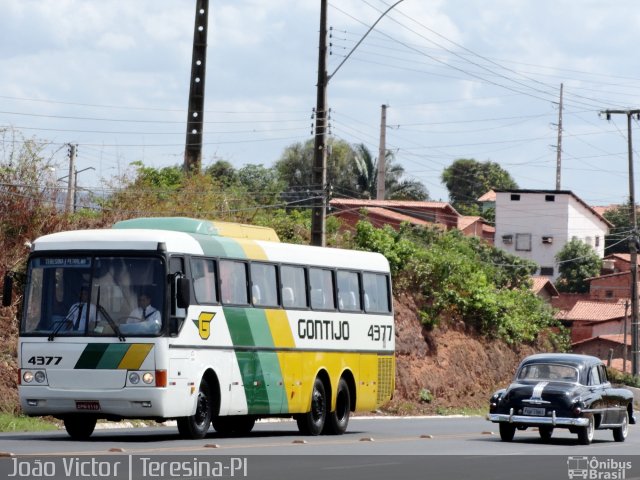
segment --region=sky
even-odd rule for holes
[[[509,172],[521,189],[555,189],[560,88],[564,84],[561,190],[570,190],[591,205],[622,203],[628,196],[627,116],[620,113],[608,121],[598,112],[640,108],[640,62],[636,61],[640,34],[640,5],[632,0],[491,0],[404,0],[385,16],[331,79],[327,89],[331,136],[355,144],[363,143],[377,157],[382,103],[387,105],[386,143],[409,178],[423,182],[433,200],[449,200],[440,178],[443,170],[459,157],[496,162]],[[66,143],[77,144],[78,185],[97,189],[105,180],[129,171],[134,160],[157,168],[183,163],[195,0],[0,0],[0,131],[0,161],[7,161],[9,151],[23,138],[34,138],[46,144],[45,153],[58,167],[58,177],[68,174]],[[239,168],[247,164],[272,165],[288,146],[311,139],[316,94],[320,0],[210,0],[205,101],[203,166],[223,158]],[[331,31],[327,73],[332,72],[393,1],[389,0],[329,0],[328,21]],[[640,137],[637,120],[633,120],[634,136]]]

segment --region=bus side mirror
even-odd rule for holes
[[[11,274],[6,274],[4,278],[2,294],[3,297],[2,302],[3,307],[10,307],[12,300],[13,282],[13,278]]]
[[[177,307],[183,309],[187,309],[190,305],[190,282],[188,278],[180,276],[176,280],[176,297]]]

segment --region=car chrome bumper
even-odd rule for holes
[[[518,415],[513,415],[513,410],[512,408],[509,414],[500,414],[490,413],[486,416],[488,420],[495,423],[504,422],[519,424],[544,425],[559,426],[587,426],[589,423],[589,419],[582,417],[577,418],[573,417],[556,417],[555,411],[552,412],[552,416],[540,416]]]

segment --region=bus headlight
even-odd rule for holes
[[[34,377],[35,381],[38,383],[44,383],[46,379],[46,376],[44,372],[42,371],[36,371]]]
[[[131,372],[129,375],[129,382],[132,384],[138,384],[140,380],[140,376],[136,373],[135,372]]]
[[[23,373],[23,377],[22,377],[25,383],[31,383],[33,380],[34,376],[32,372],[30,371],[26,371]]]
[[[150,372],[147,372],[143,374],[142,379],[145,384],[149,384],[153,383],[154,379],[154,375]]]

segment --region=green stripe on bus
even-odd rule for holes
[[[258,362],[262,372],[270,372],[270,375],[264,378],[266,390],[266,404],[258,404],[253,408],[266,408],[268,413],[287,413],[287,397],[280,365],[277,353],[273,352],[256,352]]]
[[[200,245],[205,256],[212,256],[245,259],[247,257],[241,245],[234,239],[222,237],[211,237],[195,234],[190,234]]]
[[[77,362],[74,368],[77,369],[95,369],[97,366],[102,356],[109,346],[109,344],[103,343],[89,343],[85,348]]]
[[[107,349],[103,354],[96,367],[98,369],[117,369],[124,356],[129,349],[131,345],[127,344],[109,344]]]
[[[283,401],[286,401],[286,392],[277,353],[273,352],[246,351],[236,350],[236,356],[243,379],[249,414],[282,413]],[[224,311],[232,341],[235,347],[275,347],[264,309],[231,308],[227,307]]]

